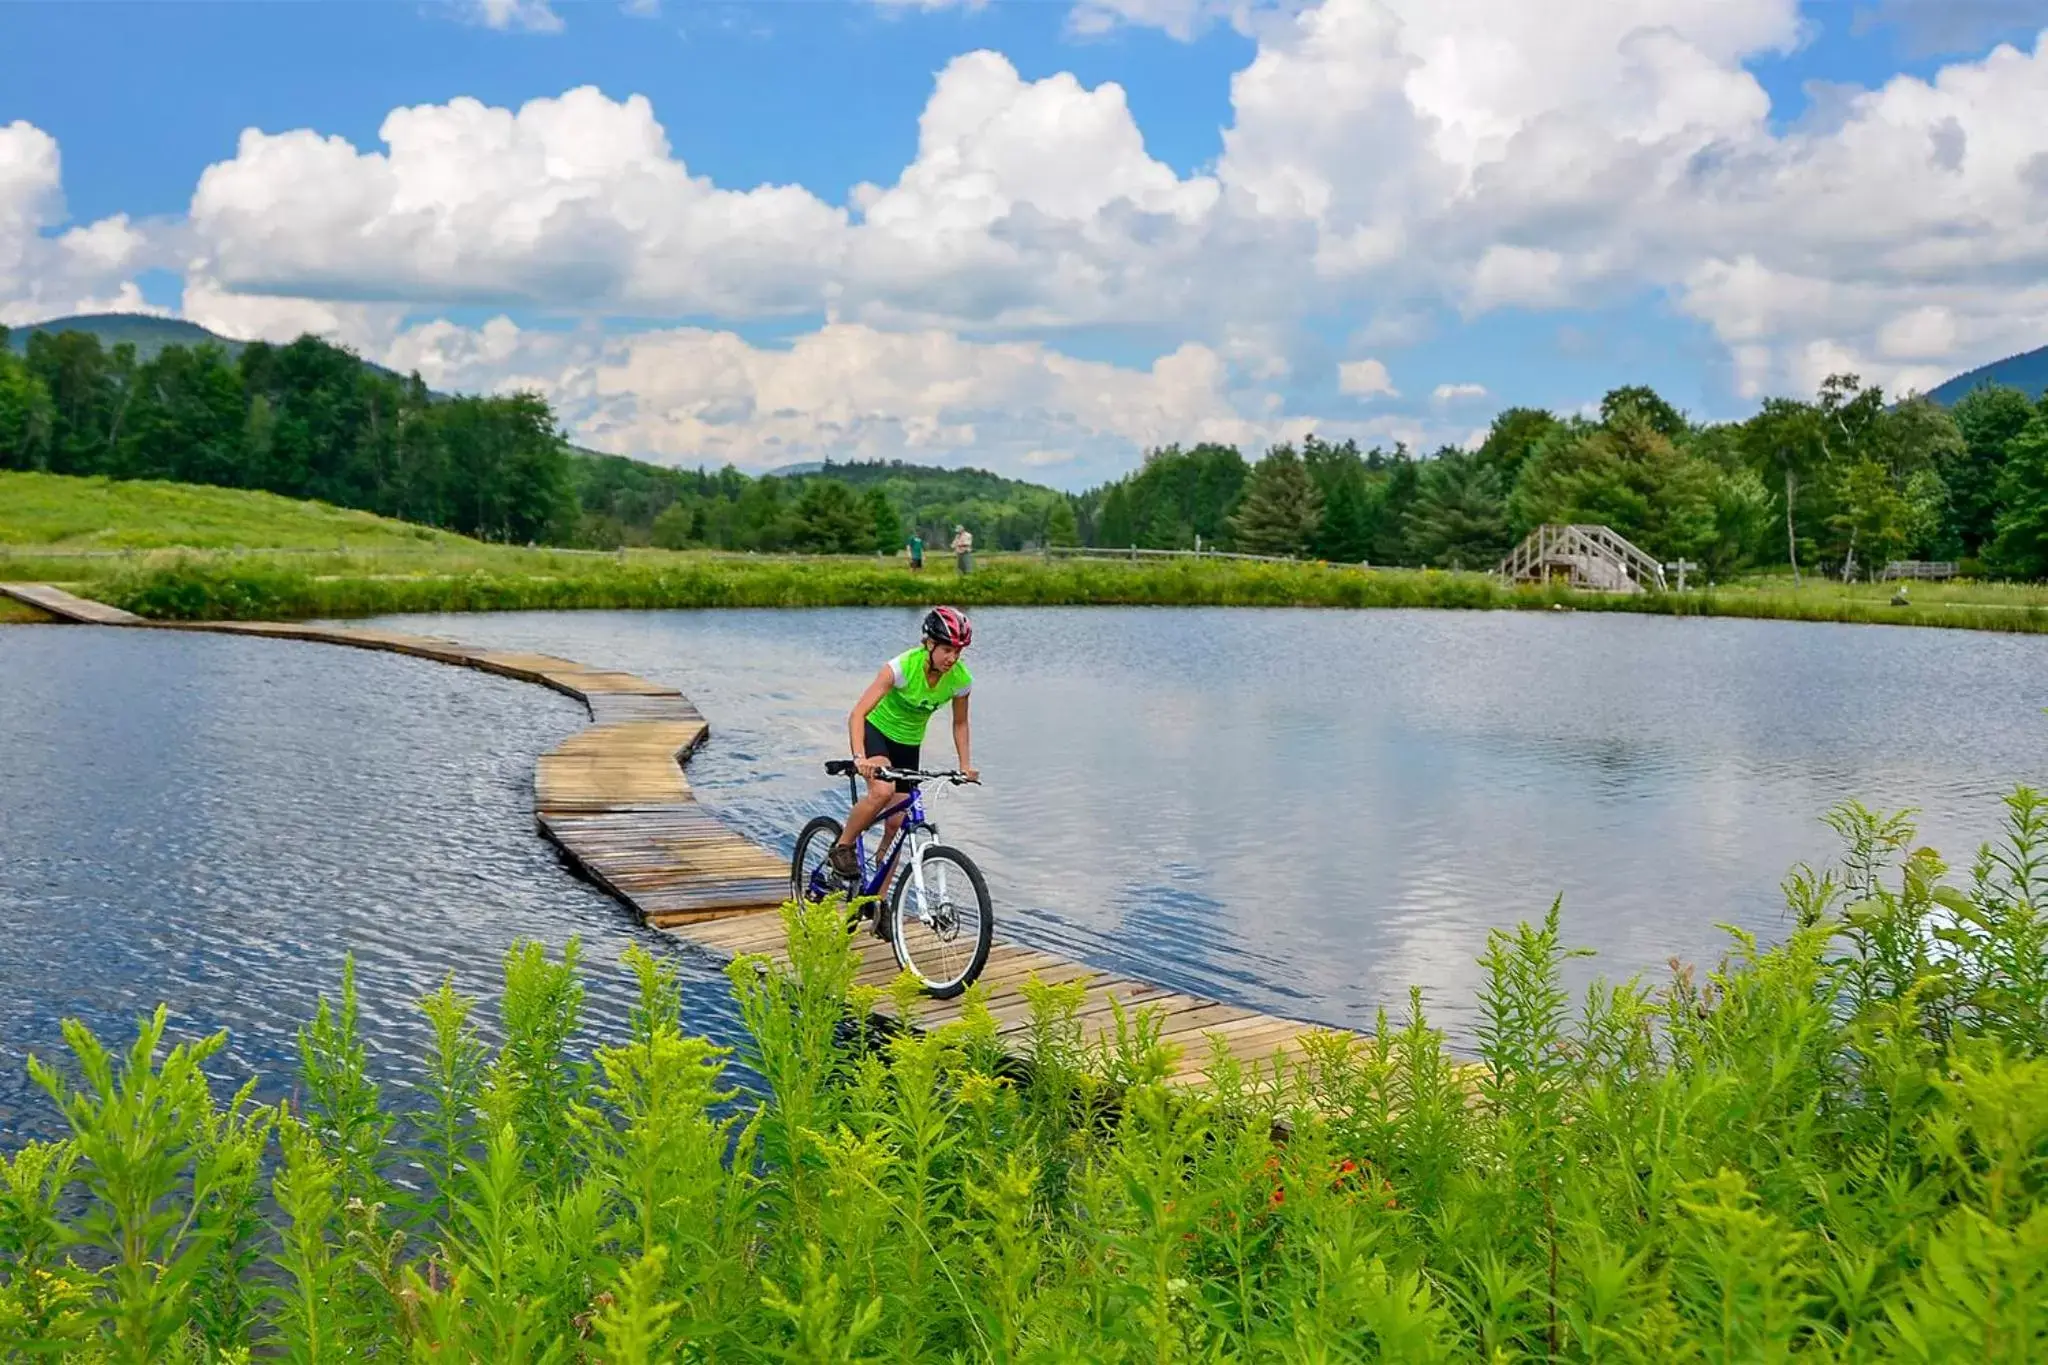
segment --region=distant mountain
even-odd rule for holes
[[[943,488],[951,495],[967,498],[978,497],[1001,503],[1020,493],[1053,496],[1056,491],[1046,486],[1001,476],[976,467],[932,465],[891,460],[841,462],[828,459],[784,465],[764,472],[765,476],[787,479],[826,476],[859,488],[880,484],[893,485],[897,492],[906,494],[909,489],[931,490]]]
[[[167,347],[212,344],[225,350],[231,357],[237,356],[251,343],[225,337],[191,321],[146,314],[115,313],[70,316],[14,328],[9,333],[9,346],[18,353],[25,352],[31,333],[89,332],[97,336],[105,350],[126,342],[135,345],[138,360],[147,362]],[[376,373],[392,378],[403,378],[390,369],[364,359],[361,363]]]
[[[223,337],[197,324],[185,320],[145,314],[114,313],[64,317],[10,329],[9,344],[15,352],[25,352],[31,333],[91,332],[99,337],[103,346],[109,349],[124,342],[134,344],[139,359],[148,360],[167,347],[215,344],[236,355],[248,344]]]
[[[860,489],[874,484],[893,485],[898,489],[943,487],[959,497],[980,497],[1001,503],[1017,493],[1057,497],[1056,491],[1046,486],[1010,478],[971,466],[941,466],[890,460],[841,462],[829,460],[783,467],[771,472],[781,477],[828,476]]]
[[[1974,389],[1992,384],[2005,385],[2022,390],[2032,399],[2038,399],[2048,392],[2048,346],[1994,362],[1951,379],[1932,390],[1927,396],[1942,405],[1951,405]]]

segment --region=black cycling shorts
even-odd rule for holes
[[[869,757],[885,757],[890,767],[906,770],[919,769],[921,745],[904,743],[886,735],[870,721],[864,722],[865,751]],[[912,780],[897,784],[907,789],[919,785]]]

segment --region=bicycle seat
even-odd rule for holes
[[[857,771],[854,761],[850,759],[828,761],[823,765],[828,775],[839,776],[852,775]]]

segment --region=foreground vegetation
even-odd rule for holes
[[[70,1023],[70,1063],[31,1062],[72,1136],[14,1151],[0,1182],[0,1341],[10,1356],[86,1360],[461,1360],[1664,1361],[2040,1359],[2048,1341],[2048,806],[2024,788],[2009,798],[2009,830],[1957,887],[1904,821],[1849,807],[1833,816],[1849,847],[1841,868],[1789,877],[1787,939],[1769,949],[1740,934],[1717,971],[1564,992],[1558,914],[1488,941],[1475,1066],[1450,1055],[1419,1002],[1366,1038],[1323,1035],[1300,1064],[1254,1073],[1219,1062],[1201,1095],[1167,1088],[1175,1057],[1142,1011],[1084,1047],[1075,986],[1033,986],[1023,1066],[1008,1060],[985,1008],[929,1035],[873,1033],[839,912],[787,910],[793,968],[744,959],[730,969],[756,1091],[736,1093],[721,1050],[682,1031],[674,975],[637,947],[627,953],[641,990],[630,1036],[581,1061],[579,960],[524,944],[508,956],[496,1049],[480,1039],[472,1003],[445,986],[421,1003],[437,1040],[399,1103],[370,1078],[349,976],[304,1032],[293,1100],[272,1107],[216,1093],[206,1074],[223,1038],[166,1046],[161,1009],[118,1054]]]

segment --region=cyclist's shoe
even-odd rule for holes
[[[891,918],[885,902],[878,900],[872,909],[873,923],[873,931],[876,938],[886,942],[891,941]]]
[[[859,867],[856,852],[852,846],[835,843],[829,851],[826,862],[828,870],[836,877],[847,884],[857,883],[859,876]]]

